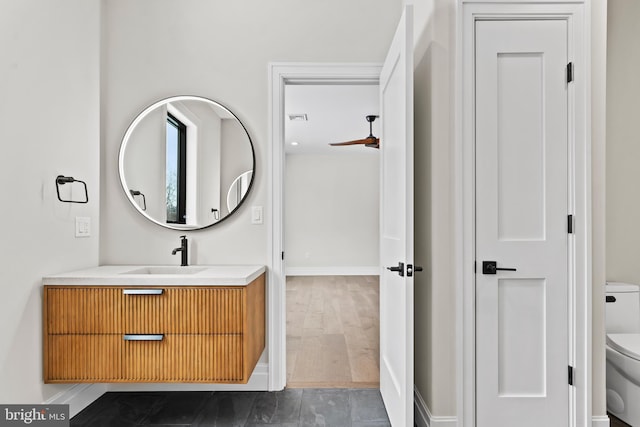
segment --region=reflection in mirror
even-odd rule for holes
[[[223,106],[206,98],[190,96],[178,96],[157,102],[146,109],[134,120],[125,133],[120,151],[119,165],[121,184],[130,202],[143,215],[157,224],[174,229],[187,230],[204,228],[222,221],[236,210],[245,199],[252,185],[255,165],[253,146],[246,130],[236,116]],[[241,183],[241,192],[234,200],[233,205],[229,204],[228,191],[241,176],[245,176]]]
[[[168,111],[166,122],[166,165],[165,169],[166,185],[166,213],[167,223],[171,223],[186,224],[186,164],[187,126]]]
[[[229,189],[227,196],[227,207],[229,212],[233,211],[239,204],[245,196],[248,190],[253,176],[253,170],[249,170],[239,175],[235,180],[234,180]]]

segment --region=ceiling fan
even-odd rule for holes
[[[373,148],[379,149],[380,144],[380,140],[372,134],[372,123],[380,116],[374,115],[367,115],[366,118],[367,122],[369,122],[370,132],[368,137],[364,139],[355,140],[337,143],[331,143],[328,145],[335,146],[361,145]]]

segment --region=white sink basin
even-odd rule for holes
[[[176,275],[193,274],[204,271],[206,268],[204,267],[192,266],[149,266],[147,267],[139,268],[132,270],[126,271],[119,274],[131,274],[154,275]]]

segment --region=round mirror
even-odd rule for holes
[[[246,129],[236,116],[223,105],[205,98],[193,96],[176,96],[159,101],[148,107],[134,119],[124,135],[119,156],[119,170],[121,183],[127,197],[134,207],[148,219],[159,225],[172,229],[183,230],[193,230],[212,226],[227,218],[238,209],[247,196],[252,186],[255,167],[255,155],[252,142]],[[228,202],[233,191],[233,203]]]

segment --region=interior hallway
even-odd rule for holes
[[[287,310],[287,387],[379,388],[379,276],[293,276],[287,278],[286,286]]]

